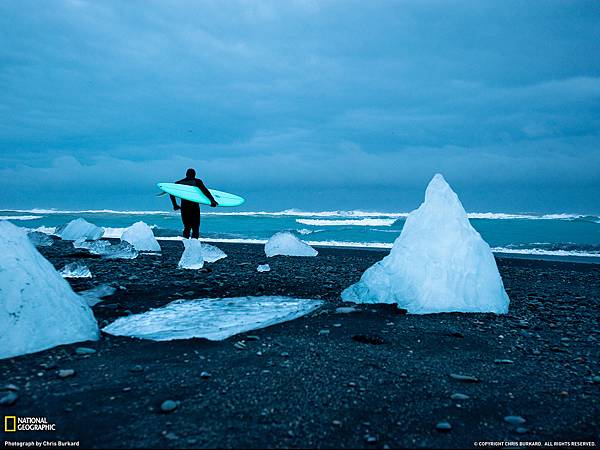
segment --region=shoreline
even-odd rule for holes
[[[58,269],[75,260],[88,265],[94,278],[68,280],[76,292],[109,282],[118,290],[92,308],[101,328],[123,316],[159,308],[175,300],[273,295],[324,300],[322,308],[301,318],[216,341],[194,339],[159,342],[107,335],[95,342],[76,343],[0,361],[0,379],[15,386],[19,400],[1,410],[6,415],[45,417],[56,426],[56,433],[15,433],[10,439],[80,441],[82,447],[190,447],[272,448],[277,447],[435,447],[469,448],[477,441],[598,441],[600,406],[597,384],[600,332],[597,326],[600,307],[600,268],[594,264],[502,258],[496,260],[511,302],[508,315],[447,313],[423,315],[403,314],[393,305],[355,305],[341,302],[340,291],[358,280],[366,268],[383,257],[383,252],[355,249],[321,248],[317,257],[266,257],[259,245],[219,244],[228,256],[199,270],[177,270],[177,265],[183,245],[163,240],[161,255],[142,255],[132,260],[105,260],[74,249],[69,242],[59,241],[39,251]],[[524,417],[523,431],[502,419],[512,415]],[[178,405],[172,412],[163,412],[160,405],[170,399]],[[455,380],[451,373],[476,377],[475,383]],[[451,424],[451,431],[442,433],[435,429],[440,420]],[[270,263],[271,272],[257,273],[257,264]],[[337,313],[339,306],[354,306],[354,313]],[[74,370],[72,377],[60,378],[59,370]],[[450,397],[459,393],[469,397],[458,400]],[[92,352],[77,353],[80,347],[91,348]]]

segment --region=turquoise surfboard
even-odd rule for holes
[[[202,204],[210,205],[210,201],[197,187],[173,183],[158,183],[157,185],[162,191],[179,198]],[[233,207],[238,206],[244,203],[245,199],[239,196],[233,194],[212,189],[209,189],[219,206],[226,207]]]

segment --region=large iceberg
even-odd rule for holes
[[[237,334],[270,326],[275,324],[292,320],[307,314],[321,306],[322,300],[302,299],[279,296],[266,296],[262,297],[246,297],[215,299],[177,300],[163,307],[139,314],[122,317],[105,327],[102,331],[117,336],[127,336],[158,341],[164,341],[177,339],[204,338],[211,340],[222,340]]]
[[[25,231],[5,221],[0,221],[0,359],[36,352],[59,345],[90,340],[97,340],[99,336],[98,326],[91,310],[54,268],[37,250],[31,243]]]
[[[183,239],[184,251],[178,264],[178,268],[187,269],[201,269],[205,262],[210,263],[215,262],[228,256],[221,250],[217,247],[202,242],[197,239]]]
[[[80,239],[87,240],[96,240],[101,238],[104,233],[104,229],[88,222],[82,218],[78,218],[59,228],[56,233],[61,239],[66,240],[75,241]]]
[[[135,223],[124,231],[120,240],[128,242],[138,251],[160,252],[161,248],[155,237],[151,228],[147,224],[141,221]]]
[[[366,270],[359,281],[342,292],[342,300],[360,303],[394,303],[411,313],[420,314],[444,312],[490,312],[500,314],[508,312],[509,299],[506,293],[493,255],[489,246],[471,225],[459,199],[441,175],[437,173],[427,187],[424,203],[407,217],[405,224],[389,255]]]
[[[290,256],[315,256],[319,253],[309,245],[299,239],[290,232],[278,232],[269,239],[265,245],[265,253],[267,257],[272,257],[277,255]]]

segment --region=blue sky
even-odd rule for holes
[[[470,211],[600,212],[600,3],[596,1],[285,1],[260,2],[240,1],[50,1],[0,1],[0,208],[48,207],[143,209],[169,208],[167,199],[154,197],[156,182],[175,180],[193,166],[209,186],[246,196],[246,209],[364,209],[403,211],[419,206],[427,183],[436,172],[442,172]]]

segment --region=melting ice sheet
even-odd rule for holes
[[[222,340],[237,334],[296,319],[313,311],[322,305],[322,300],[303,299],[280,296],[264,296],[260,297],[242,297],[215,299],[178,300],[163,307],[143,313],[120,318],[102,330],[106,333],[119,336],[127,336],[158,341],[164,341],[177,339],[204,338],[211,340]]]

